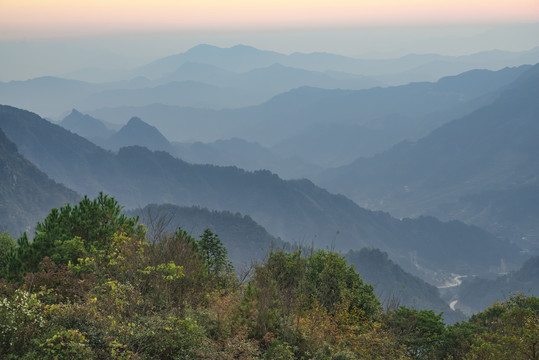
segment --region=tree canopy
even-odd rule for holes
[[[0,238],[0,358],[5,359],[312,359],[320,360],[393,359],[538,359],[539,303],[538,298],[516,295],[473,316],[469,321],[446,327],[439,313],[402,307],[384,312],[373,290],[340,254],[325,250],[271,251],[243,283],[235,274],[218,235],[207,229],[197,240],[181,228],[154,241],[146,242],[144,228],[136,219],[123,216],[117,201],[101,193],[95,200],[84,198],[79,204],[55,209],[36,227],[37,231],[33,242],[25,235],[15,241],[4,232]]]

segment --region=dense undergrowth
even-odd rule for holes
[[[121,208],[114,199],[102,194],[93,200],[85,198],[77,205],[53,209],[43,222],[37,224],[35,237],[31,243],[25,235],[15,241],[5,233],[0,236],[0,359],[340,359],[539,359],[539,300],[534,297],[514,296],[505,302],[496,304],[465,322],[445,327],[440,314],[430,311],[410,309],[403,307],[383,310],[370,285],[363,283],[361,276],[337,253],[322,250],[286,252],[275,249],[247,273],[236,274],[217,235],[207,229],[197,240],[181,229],[150,244],[146,242],[144,225],[137,224],[138,219],[121,215]]]

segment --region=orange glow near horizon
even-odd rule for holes
[[[371,26],[434,25],[535,22],[539,21],[539,0],[339,0],[232,0],[228,1],[216,0],[77,0],[0,0],[0,33],[0,37],[13,36],[46,36],[46,34],[71,35],[111,31],[122,31],[232,28],[236,29]]]

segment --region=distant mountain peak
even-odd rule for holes
[[[206,44],[200,44],[191,48],[184,53],[189,55],[205,53],[210,51],[212,52],[221,51],[219,52],[250,53],[256,53],[264,51],[249,45],[239,44],[229,47],[222,47]]]
[[[122,133],[126,133],[135,134],[138,136],[143,136],[150,137],[152,136],[161,138],[168,143],[168,140],[161,134],[157,128],[145,122],[140,118],[134,115],[115,135]],[[132,145],[138,145],[137,143]]]
[[[97,138],[107,138],[111,132],[105,125],[101,120],[92,117],[86,114],[81,113],[77,109],[73,108],[70,114],[65,117],[60,123],[61,126],[79,135],[88,139]]]
[[[141,126],[146,126],[151,128],[155,128],[154,127],[148,124],[138,117],[135,116],[131,118],[126,125],[126,127]]]
[[[229,48],[231,49],[245,51],[262,51],[254,47],[249,45],[239,44],[231,47]]]
[[[242,44],[238,44],[233,46],[230,48],[235,48],[256,49],[255,47],[248,45]]]
[[[187,54],[191,54],[203,52],[210,50],[215,51],[213,50],[218,50],[223,49],[217,46],[206,44],[199,44],[189,49],[184,53]]]
[[[151,150],[159,150],[170,151],[170,144],[166,137],[161,134],[158,129],[153,126],[148,124],[138,117],[135,116],[130,119],[126,125],[121,128],[118,132],[112,135],[109,139],[110,146],[115,149],[118,149],[123,147],[136,145],[145,147]]]

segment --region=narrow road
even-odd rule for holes
[[[462,281],[461,279],[467,277],[467,275],[464,275],[452,274],[453,278],[452,279],[447,281],[444,285],[437,287],[440,288],[448,288],[457,286],[461,285]]]

